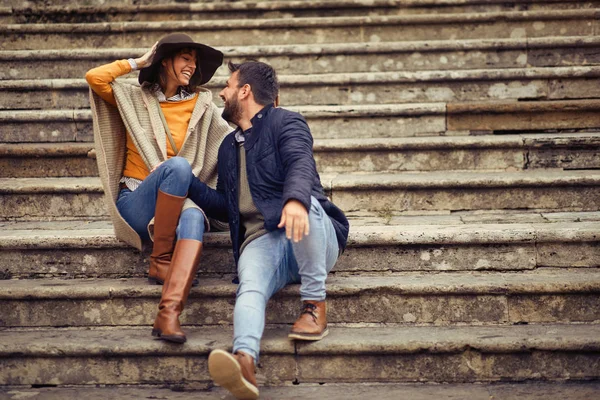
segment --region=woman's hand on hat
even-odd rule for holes
[[[153,45],[153,47],[152,48],[139,58],[135,59],[135,61],[138,67],[138,69],[140,69],[148,67],[152,64],[152,60],[156,52],[158,41]]]

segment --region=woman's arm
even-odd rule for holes
[[[119,60],[112,63],[97,67],[90,70],[86,73],[85,77],[91,89],[103,99],[112,105],[117,106],[114,96],[112,88],[110,85],[117,77],[124,75],[132,71],[132,68],[130,64],[127,60]]]
[[[92,90],[110,104],[117,106],[112,89],[110,85],[116,78],[131,72],[134,70],[144,68],[150,65],[156,49],[156,44],[142,56],[133,60],[135,65],[135,69],[133,67],[128,60],[119,60],[112,63],[100,66],[92,69],[87,72],[85,78]]]

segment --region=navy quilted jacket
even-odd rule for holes
[[[295,199],[299,201],[310,211],[310,196],[317,198],[331,220],[335,229],[340,250],[345,248],[349,230],[349,224],[342,211],[327,199],[320,181],[312,151],[313,139],[306,121],[300,114],[280,108],[275,108],[272,104],[263,108],[252,120],[252,129],[245,137],[244,147],[246,152],[247,171],[250,190],[254,203],[263,216],[267,231],[277,230],[283,207],[288,200]],[[218,160],[218,181],[216,190],[210,188],[199,180],[195,178],[188,195],[209,216],[229,223],[231,237],[236,265],[239,258],[239,251],[244,235],[244,228],[240,224],[238,200],[239,174],[237,144],[234,131],[224,139],[219,149]]]

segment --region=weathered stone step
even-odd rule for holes
[[[590,132],[577,134],[551,134],[464,136],[408,138],[326,139],[316,139],[313,148],[318,169],[322,173],[363,171],[368,172],[474,170],[518,170],[542,168],[581,169],[600,169],[600,132]],[[98,176],[95,154],[92,143],[52,143],[0,144],[0,178],[57,177]]]
[[[41,143],[33,143],[29,144],[0,144],[0,177],[7,178],[42,177],[75,177],[98,176],[97,164],[95,158],[95,151],[92,143],[69,143],[65,144]]]
[[[594,268],[585,270],[545,269],[528,272],[507,272],[397,273],[384,276],[329,276],[327,284],[328,323],[377,323],[450,325],[467,323],[478,324],[505,324],[559,322],[600,322],[600,270]],[[163,287],[149,284],[145,279],[126,279],[74,279],[68,280],[50,279],[6,280],[0,281],[0,324],[5,327],[153,325]],[[198,286],[192,289],[180,321],[187,325],[213,325],[232,324],[236,286],[228,279],[201,278]],[[300,304],[299,285],[289,285],[276,295],[267,307],[267,324],[294,323]]]
[[[522,1],[511,3],[497,1],[493,2],[471,1],[405,1],[383,0],[368,1],[360,0],[332,1],[315,1],[221,2],[185,4],[174,2],[154,2],[150,4],[137,2],[133,4],[122,3],[112,4],[108,2],[97,4],[87,1],[85,5],[56,5],[43,7],[18,4],[12,7],[0,7],[0,23],[78,23],[134,21],[197,20],[251,18],[282,18],[319,17],[325,14],[335,16],[392,15],[401,15],[421,13],[445,13],[552,10],[561,9],[600,8],[600,2],[596,1],[577,2],[573,1]]]
[[[262,342],[261,361],[258,376],[260,385],[279,385],[283,383],[366,382],[481,382],[536,380],[553,381],[598,379],[598,364],[600,360],[600,325],[573,325],[548,324],[529,326],[489,327],[470,326],[460,327],[398,327],[352,328],[332,327],[330,335],[323,341],[307,344],[288,341],[285,329],[268,329]],[[63,329],[0,331],[0,382],[6,385],[71,385],[160,384],[202,387],[210,384],[206,361],[209,352],[215,348],[230,349],[231,330],[224,328],[187,328],[188,342],[181,347],[150,339],[149,328],[96,329],[92,330]]]
[[[395,8],[400,8],[408,10],[422,8],[431,12],[435,12],[439,9],[469,9],[485,11],[490,10],[527,10],[550,9],[592,8],[598,2],[594,0],[589,1],[569,0],[521,0],[513,4],[508,4],[501,0],[342,0],[314,0],[309,3],[299,0],[236,0],[231,2],[220,0],[207,0],[199,4],[184,5],[179,2],[171,0],[54,0],[52,4],[63,9],[84,10],[91,7],[97,8],[106,6],[111,10],[116,10],[120,7],[163,8],[185,8],[190,12],[198,9],[210,11],[234,10],[271,9],[287,9],[294,10],[303,8],[308,10],[325,8],[334,6],[341,10],[359,7],[365,9],[380,7]],[[1,10],[5,13],[31,8],[35,10],[39,4],[34,0],[6,0]]]
[[[340,174],[332,178],[325,187],[331,191],[332,200],[342,209],[346,211],[370,210],[385,211],[483,210],[496,209],[512,210],[519,209],[539,209],[559,211],[595,211],[600,209],[600,200],[596,200],[600,194],[600,172],[592,170],[577,171],[530,170],[532,171],[491,173],[475,172],[438,172],[382,174]]]
[[[495,132],[504,132],[524,129],[531,130],[564,130],[594,127],[598,122],[594,116],[597,104],[595,100],[589,100],[575,101],[541,101],[513,102],[508,101],[448,103],[446,111],[448,116],[447,121],[447,130],[452,131],[470,131],[479,134]]]
[[[393,16],[326,17],[189,21],[149,22],[122,22],[75,24],[8,24],[0,26],[0,33],[6,38],[0,45],[1,50],[136,47],[151,47],[161,36],[174,31],[185,31],[195,36],[200,35],[203,42],[215,46],[243,46],[250,45],[336,43],[341,42],[376,42],[454,39],[508,38],[554,36],[558,33],[563,36],[592,36],[596,34],[599,24],[598,17],[600,9],[585,9],[581,10],[552,10],[548,11],[432,14]]]
[[[0,178],[0,206],[3,210],[0,219],[50,220],[55,219],[97,219],[106,217],[107,213],[103,197],[103,190],[99,178],[82,177],[84,178]]]
[[[337,139],[316,141],[314,146],[315,156],[319,170],[324,173],[342,172],[421,171],[480,170],[519,170],[543,168],[580,169],[600,169],[600,134],[590,133],[581,134],[543,135],[468,136],[464,137],[354,139]]]
[[[333,71],[340,73],[367,72],[378,72],[406,70],[470,69],[562,66],[567,65],[591,65],[600,64],[600,37],[564,37],[492,39],[422,41],[412,42],[348,43],[233,47],[221,47],[227,61],[238,62],[245,59],[259,59],[270,63],[280,75],[325,73]],[[13,51],[0,51],[0,79],[58,79],[83,77],[89,69],[117,60],[144,54],[147,49],[141,48],[124,49],[17,50]],[[216,71],[219,76],[229,75],[226,66]]]
[[[518,172],[435,172],[383,174],[352,173],[344,174],[322,174],[321,179],[326,192],[339,207],[346,211],[378,211],[382,212],[403,211],[425,212],[433,211],[488,210],[503,210],[534,209],[548,211],[600,211],[600,170],[569,171],[551,170],[528,170]],[[101,219],[106,216],[102,187],[98,178],[85,177],[81,178],[0,178],[0,220],[32,220]]]
[[[476,101],[485,102],[500,100],[562,100],[600,97],[600,66],[563,67],[438,71],[409,71],[341,74],[337,73],[280,76],[281,91],[280,98],[282,106],[313,105],[346,105]],[[89,108],[89,87],[84,79],[41,79],[37,80],[0,80],[0,110],[35,109]],[[219,93],[225,85],[226,77],[217,77],[205,86],[212,90],[214,102],[222,104]],[[122,82],[136,84],[137,80],[123,77]]]
[[[308,122],[313,136],[317,139],[404,137],[448,135],[490,134],[496,131],[503,133],[515,131],[520,132],[565,130],[570,132],[592,128],[600,128],[600,100],[588,99],[582,100],[534,101],[497,101],[485,103],[474,102],[462,103],[444,103],[332,106],[299,106],[287,107],[304,115]],[[55,142],[93,142],[91,111],[82,109],[47,110],[0,110],[0,143]]]
[[[417,215],[413,216],[359,212],[347,214],[350,219],[351,227],[348,247],[336,264],[335,274],[360,273],[381,273],[416,271],[520,271],[546,267],[560,267],[575,268],[600,267],[600,212],[570,213],[480,213],[461,213],[441,215]],[[0,246],[3,256],[0,260],[0,279],[54,277],[77,278],[100,277],[104,278],[143,277],[148,271],[148,249],[144,255],[115,239],[111,223],[104,221],[53,221],[49,222],[0,222]],[[235,274],[231,253],[228,233],[206,233],[204,240],[205,248],[199,270],[200,276],[209,278]]]
[[[260,386],[260,394],[263,398],[274,399],[300,400],[309,398],[335,400],[361,400],[368,398],[383,400],[395,400],[400,392],[405,399],[436,400],[447,397],[477,400],[516,398],[523,400],[536,400],[555,396],[563,400],[590,400],[600,392],[600,383],[596,381],[572,381],[570,382],[521,382],[484,384],[480,383],[463,384],[413,383],[304,383],[294,384],[289,382],[276,386]],[[148,399],[155,397],[165,400],[188,400],[192,398],[199,400],[211,400],[227,398],[229,392],[219,387],[214,387],[204,390],[181,390],[146,385],[101,387],[79,385],[75,387],[16,387],[0,388],[0,395],[7,400],[13,400],[38,397],[47,400],[78,400],[82,398],[89,400],[101,400],[110,399],[131,400]]]

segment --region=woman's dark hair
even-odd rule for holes
[[[202,75],[201,70],[199,67],[200,60],[197,54],[196,65],[196,69],[188,85],[183,88],[189,93],[195,92],[199,84],[202,80]],[[158,84],[162,86],[162,77],[166,75],[165,65],[164,67],[162,64],[162,60],[160,60],[161,62],[157,63],[157,68],[153,74],[150,77],[148,81],[152,84]],[[196,49],[186,48],[181,48],[183,49],[178,49],[167,55],[163,59],[171,59],[172,63],[171,64],[174,73],[174,60],[177,55],[184,53],[190,53]]]
[[[264,106],[275,102],[279,92],[279,84],[275,70],[269,64],[253,60],[237,64],[229,61],[228,67],[232,74],[238,70],[238,88],[246,84],[250,85],[251,90],[257,103]]]

